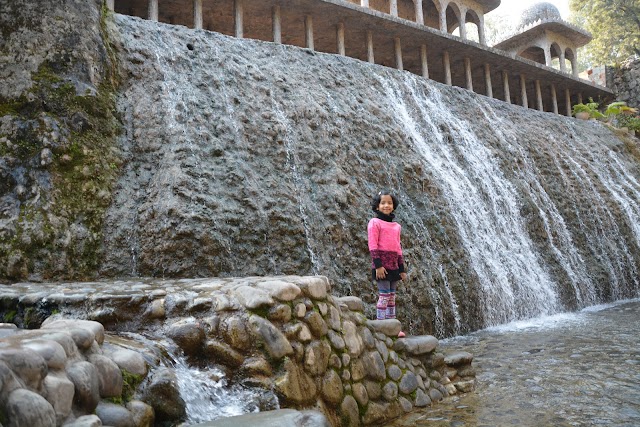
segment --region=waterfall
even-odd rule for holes
[[[520,219],[517,194],[486,147],[468,131],[466,124],[450,113],[447,103],[434,90],[427,95],[419,92],[421,88],[410,77],[403,80],[401,85],[388,77],[381,82],[400,122],[437,178],[457,223],[463,243],[471,258],[474,269],[480,278],[483,291],[484,310],[488,324],[499,324],[513,319],[526,318],[554,312],[558,307],[557,294],[549,277],[538,257]],[[442,131],[443,126],[452,132],[452,138],[447,139]],[[429,142],[427,135],[436,142]]]
[[[382,186],[397,192],[401,201],[397,216],[408,261],[410,280],[399,293],[399,317],[410,333],[431,333],[440,337],[638,295],[640,288],[640,179],[633,151],[602,125],[510,105],[407,73],[352,59],[271,43],[237,39],[206,31],[194,31],[118,15],[123,61],[129,75],[120,104],[126,106],[125,124],[132,146],[142,146],[131,157],[119,185],[137,204],[122,196],[107,213],[115,227],[106,231],[106,256],[112,272],[120,272],[124,249],[138,274],[181,277],[322,274],[331,280],[336,294],[361,296],[370,310],[376,293],[369,279],[370,267],[366,241],[366,224],[371,214],[369,200]],[[130,225],[119,227],[121,217]]]

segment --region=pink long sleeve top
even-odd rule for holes
[[[383,220],[378,218],[372,218],[368,224],[368,245],[372,260],[372,270],[383,266],[387,271],[389,280],[394,281],[399,279],[399,274],[404,272],[404,263],[400,241],[401,225],[397,223]],[[375,278],[375,272],[373,277]]]

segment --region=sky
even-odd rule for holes
[[[542,2],[540,0],[501,0],[501,3],[499,7],[490,13],[494,13],[502,15],[508,15],[512,16],[517,20],[520,16],[520,11],[536,3]],[[546,2],[553,4],[557,7],[563,19],[567,21],[569,14],[569,0],[546,0]]]

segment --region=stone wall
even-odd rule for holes
[[[607,67],[607,86],[613,89],[617,100],[627,102],[628,105],[634,107],[640,107],[640,58],[636,59],[630,58],[618,67]]]
[[[363,302],[357,297],[338,297],[331,295],[329,281],[324,277],[283,276],[279,277],[95,283],[69,283],[58,285],[19,284],[0,287],[0,317],[19,326],[42,327],[38,330],[21,330],[7,324],[0,331],[0,365],[4,387],[0,395],[0,418],[3,425],[76,425],[98,417],[105,426],[150,425],[155,421],[176,424],[186,419],[185,406],[175,386],[175,375],[169,367],[159,365],[143,346],[121,346],[121,339],[105,333],[104,329],[114,332],[134,331],[159,338],[168,336],[179,346],[191,364],[222,366],[231,382],[275,392],[280,407],[317,410],[323,413],[332,425],[369,425],[378,424],[456,393],[473,390],[475,381],[471,354],[461,353],[446,356],[438,350],[438,340],[432,336],[397,337],[402,325],[396,320],[368,321],[363,313]]]

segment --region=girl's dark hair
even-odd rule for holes
[[[399,201],[398,200],[391,192],[385,191],[381,191],[375,196],[374,196],[371,202],[371,207],[374,212],[378,212],[378,207],[381,201],[381,197],[384,195],[388,195],[391,197],[393,205],[393,209],[396,210],[399,205]]]

